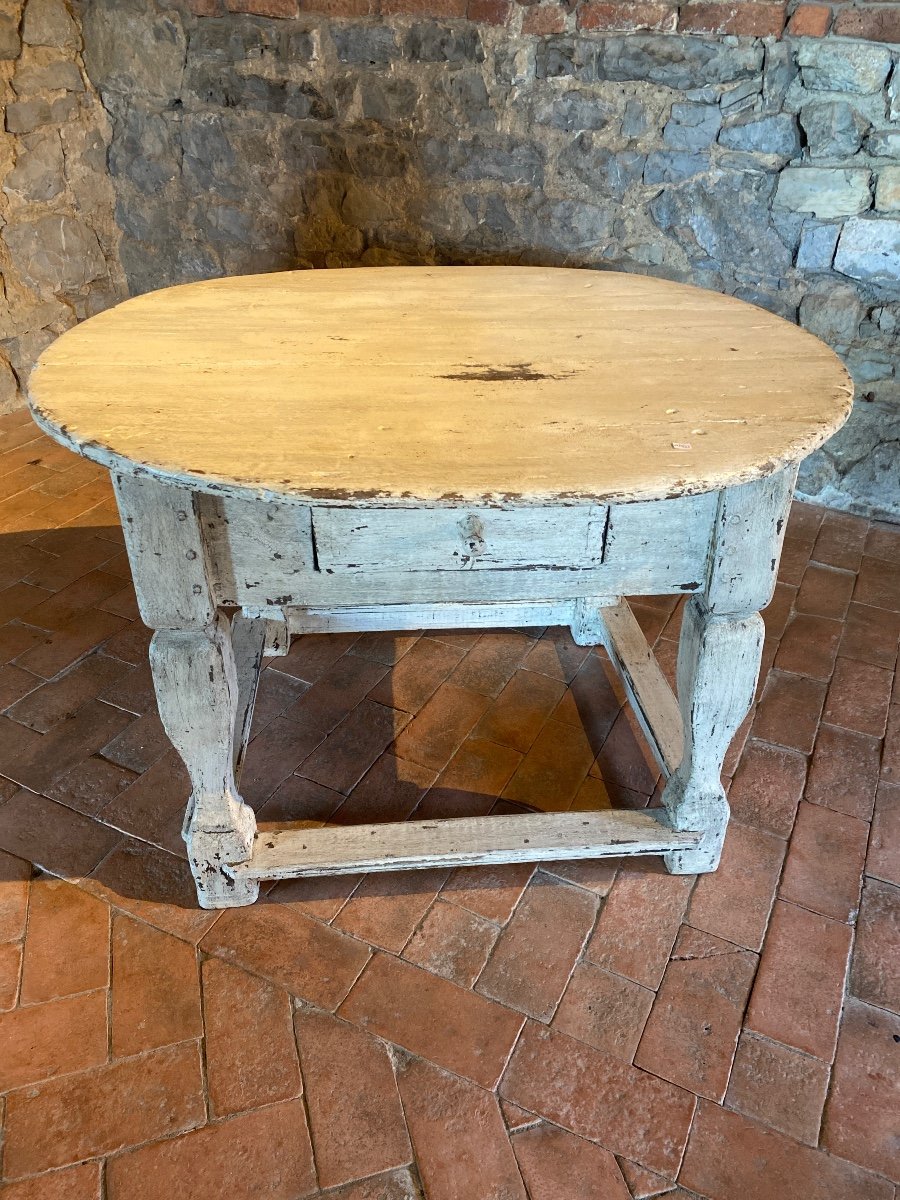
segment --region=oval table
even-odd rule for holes
[[[635,275],[553,268],[421,267],[278,273],[181,285],[126,301],[65,333],[42,355],[29,386],[34,418],[52,437],[111,470],[143,620],[155,631],[150,654],[161,717],[192,778],[184,831],[201,906],[215,908],[253,902],[261,879],[409,867],[662,853],[672,873],[711,871],[718,863],[729,812],[720,777],[723,756],[753,697],[764,635],[760,612],[772,595],[797,464],[842,425],[851,407],[851,382],[835,354],[811,335],[754,306],[695,288]],[[318,631],[566,625],[579,645],[605,645],[667,780],[660,810],[528,814],[257,833],[254,813],[239,795],[239,779],[263,656],[287,652],[291,635]],[[680,638],[675,699],[624,598],[625,594],[689,594]]]

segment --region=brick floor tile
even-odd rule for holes
[[[428,768],[397,757],[390,751],[386,751],[374,763],[332,816],[333,823],[342,824],[374,823],[405,820],[413,812],[437,777],[436,773]]]
[[[149,647],[152,631],[139,622],[135,622],[126,626],[118,633],[106,641],[102,651],[136,667],[143,667],[148,665],[148,659]]]
[[[475,645],[456,666],[451,679],[454,684],[493,697],[498,696],[522,662],[523,658],[534,649],[534,640],[521,632],[513,630],[498,630],[485,632]]]
[[[208,958],[202,966],[203,1003],[206,1031],[205,1056],[211,1115],[217,1118],[293,1098],[301,1093],[302,1086],[292,1024],[291,1002],[287,992],[218,958]]]
[[[113,1055],[122,1057],[202,1036],[203,1028],[201,1013],[198,968],[194,947],[152,927],[117,912],[113,917],[112,943],[111,1044]]]
[[[870,527],[865,546],[865,553],[872,557],[890,562],[900,563],[900,538],[895,524],[877,522],[873,522]]]
[[[45,539],[43,548],[52,552],[35,557],[33,569],[27,573],[26,582],[52,590],[59,590],[85,573],[106,563],[117,554],[116,548],[107,541],[84,533],[74,533],[70,530],[58,530],[53,534],[58,544],[55,549],[49,543],[51,539]]]
[[[24,653],[25,651],[41,644],[46,635],[34,627],[18,622],[10,622],[0,627],[0,663],[10,663]]]
[[[809,753],[812,749],[819,720],[825,699],[826,685],[822,682],[801,676],[773,670],[768,675],[752,727],[753,736],[763,741]]]
[[[326,735],[354,709],[387,674],[387,667],[352,654],[344,654],[286,710],[285,716],[306,727]]]
[[[95,821],[23,788],[0,807],[0,849],[27,859],[52,874],[72,878],[88,874],[110,851],[120,839],[120,835]]]
[[[572,725],[584,729],[596,754],[600,751],[622,706],[621,696],[614,683],[614,673],[608,661],[596,654],[589,654],[586,658],[553,712],[552,717],[554,721]]]
[[[722,939],[682,926],[635,1057],[635,1064],[696,1094],[720,1101],[724,1096],[741,1027],[744,1010],[757,965],[757,956]]]
[[[322,1200],[425,1200],[424,1194],[410,1170],[406,1168],[357,1181],[321,1193]]]
[[[117,576],[95,569],[86,573],[28,610],[30,623],[48,630],[58,630],[65,626],[73,619],[95,607],[121,589],[121,581]]]
[[[325,1008],[334,1009],[345,996],[369,958],[370,950],[360,942],[309,917],[293,904],[257,902],[254,906],[225,911],[204,938],[200,947],[207,953],[214,954],[269,979],[294,995]]]
[[[646,795],[651,795],[659,778],[659,769],[646,746],[631,708],[623,708],[619,713],[609,735],[599,753],[591,773],[603,779],[612,797],[617,801],[618,789],[623,788]]]
[[[48,589],[36,587],[24,582],[16,582],[0,589],[0,625],[24,616],[54,593]]]
[[[852,1165],[796,1142],[773,1130],[763,1128],[741,1115],[701,1100],[680,1176],[680,1183],[713,1200],[771,1200],[774,1196],[801,1197],[805,1200],[835,1200],[839,1197],[856,1200],[891,1200],[891,1184]]]
[[[544,724],[558,704],[566,689],[562,681],[531,670],[518,670],[475,727],[475,736],[503,744],[524,754],[530,748]]]
[[[849,986],[850,991],[856,998],[900,1014],[900,888],[876,879],[866,879],[860,909]]]
[[[594,760],[594,750],[583,729],[549,720],[545,725],[503,791],[503,798],[544,811],[564,811],[570,807]]]
[[[517,1044],[500,1086],[502,1097],[612,1151],[660,1173],[674,1176],[682,1155],[694,1109],[695,1097],[677,1087],[558,1032],[529,1021]]]
[[[183,1043],[20,1090],[7,1097],[6,1175],[12,1178],[70,1164],[191,1128],[205,1121],[199,1049],[196,1043]]]
[[[844,1011],[833,1074],[833,1080],[824,1120],[822,1143],[831,1153],[894,1179],[900,1177],[900,1151],[897,1144],[896,1118],[900,1103],[900,1017],[849,998]]]
[[[40,1175],[31,1179],[4,1185],[2,1192],[3,1200],[101,1200],[101,1163],[91,1162]]]
[[[772,834],[731,821],[729,825],[719,868],[714,872],[699,876],[690,903],[687,920],[694,927],[752,950],[759,950],[762,945],[785,853],[785,843]]]
[[[310,916],[326,922],[331,922],[360,882],[363,875],[349,875],[302,878],[279,882],[268,894],[268,899],[276,903],[288,903]]]
[[[876,737],[884,737],[885,728],[893,678],[892,672],[886,669],[849,659],[838,658],[822,717],[826,722]]]
[[[598,859],[592,860],[552,861],[539,864],[545,873],[567,881],[591,891],[600,896],[606,896],[613,885],[621,861],[617,859]],[[573,806],[573,810],[580,809],[579,796]],[[592,781],[602,786],[601,781]]]
[[[799,587],[809,562],[812,546],[803,542],[798,539],[790,538],[786,535],[778,567],[778,577],[779,581],[795,588]]]
[[[614,1156],[601,1147],[565,1131],[545,1124],[539,1124],[516,1134],[511,1141],[524,1180],[530,1195],[546,1200],[631,1200],[631,1195]]]
[[[765,625],[766,638],[780,640],[791,614],[798,589],[782,582],[776,582],[772,599],[769,604],[762,612]],[[667,629],[666,636],[672,637],[676,636]]]
[[[830,1062],[833,1058],[851,938],[851,927],[779,900],[775,904],[745,1023],[746,1028]]]
[[[41,643],[28,650],[17,659],[17,665],[45,678],[49,679],[74,663],[85,654],[128,626],[128,622],[111,614],[95,609],[85,613],[79,613],[43,639]]]
[[[82,884],[85,889],[154,926],[188,941],[197,942],[219,917],[220,913],[201,910],[197,903],[196,891],[186,860],[135,839],[125,838]]]
[[[631,1064],[655,998],[653,991],[639,984],[586,962],[576,966],[552,1023],[554,1028],[588,1044],[614,1058]]]
[[[302,1102],[295,1100],[253,1111],[118,1156],[109,1162],[107,1170],[107,1200],[168,1200],[181,1194],[194,1200],[263,1200],[297,1200],[317,1193],[313,1160]]]
[[[574,643],[569,629],[565,627],[549,627],[541,637],[533,642],[532,647],[525,660],[527,670],[541,673],[567,683],[571,682],[589,652],[588,648],[578,646]]]
[[[407,723],[408,715],[365,699],[341,721],[320,746],[309,755],[298,769],[299,774],[340,792],[349,793]]]
[[[191,790],[188,774],[177,752],[171,749],[137,777],[132,776],[133,782],[100,811],[100,818],[104,823],[164,848],[183,858],[186,852],[181,834],[184,813]]]
[[[39,677],[10,664],[1,664],[0,669],[0,711],[8,709],[37,688],[44,682]]]
[[[371,873],[364,878],[334,920],[333,925],[371,944],[396,953],[401,951],[434,900],[450,873],[447,869]]]
[[[411,650],[421,635],[419,632],[372,631],[356,636],[352,648],[352,653],[387,666],[394,666]]]
[[[107,996],[104,989],[19,1008],[0,1015],[0,1091],[4,1092],[59,1076],[72,1074],[105,1063],[107,1059]]]
[[[133,721],[131,715],[92,699],[86,703],[71,717],[57,722],[51,730],[20,753],[8,772],[24,786],[35,791],[41,791],[77,763],[100,749]]]
[[[25,860],[0,849],[0,943],[15,941],[24,936],[28,897],[29,883],[32,873],[32,865]]]
[[[322,742],[323,735],[285,717],[277,717],[249,742],[241,778],[241,792],[244,799],[255,808],[260,806],[288,776],[294,773]]]
[[[420,638],[392,669],[389,674],[385,674],[370,692],[370,698],[384,705],[415,714],[421,708],[456,667],[462,657],[460,650],[429,638]],[[467,686],[460,681],[456,681],[461,686]]]
[[[816,562],[851,572],[858,570],[869,531],[869,523],[865,518],[829,509],[825,515],[816,540],[812,557]]]
[[[900,578],[898,574],[896,562],[864,556],[862,561],[853,596],[854,601],[895,612],[900,611]]]
[[[129,668],[119,660],[95,653],[64,673],[52,682],[44,683],[8,709],[8,714],[11,718],[44,734],[60,721],[73,717],[80,707],[120,679]]]
[[[307,634],[293,638],[288,655],[278,658],[278,671],[299,678],[309,684],[316,682],[360,637],[356,634]]]
[[[820,806],[803,802],[800,806],[779,890],[780,897],[836,920],[853,921],[857,911],[869,832],[867,823]]]
[[[287,777],[257,811],[258,829],[276,828],[288,822],[303,821],[327,821],[346,799],[342,794],[297,775]]]
[[[0,1014],[14,1008],[18,1000],[23,945],[15,942],[0,944]]]
[[[521,1016],[481,996],[458,987],[435,975],[383,954],[376,954],[340,1008],[339,1015],[365,1029],[486,1087],[494,1087],[499,1077],[524,1020]]]
[[[850,601],[856,578],[852,571],[839,570],[812,562],[805,571],[794,605],[796,612],[808,613],[823,617],[843,619]]]
[[[478,991],[510,1007],[546,1022],[553,1016],[586,940],[593,928],[597,911],[597,900],[592,894],[537,872],[526,889],[514,913],[503,931],[477,984]]]
[[[900,887],[900,785],[884,783],[878,789],[865,869],[866,874]]]
[[[460,745],[476,725],[489,704],[488,697],[444,682],[395,740],[395,753],[400,757],[438,771],[446,766]]]
[[[398,1082],[420,1173],[429,1200],[453,1200],[464,1197],[489,1196],[510,1200],[528,1200],[495,1096],[470,1082],[456,1078],[428,1062],[413,1059],[399,1065]]]
[[[896,662],[898,635],[900,631],[900,614],[854,602],[850,605],[844,624],[839,652],[842,657],[868,662],[892,670]]]
[[[641,596],[628,601],[646,640],[652,646],[663,632],[673,611],[673,606],[668,603],[664,606],[656,604],[657,600],[675,601],[675,597],[661,597]]]
[[[81,761],[57,778],[44,789],[46,796],[88,816],[96,816],[110,805],[123,791],[131,786],[138,778],[134,773],[116,765],[99,756],[92,756]]]
[[[404,958],[462,987],[471,987],[482,970],[497,939],[499,929],[495,924],[457,905],[438,899],[433,905],[403,951]]]
[[[510,1103],[500,1099],[500,1109],[507,1127],[512,1132],[532,1126],[538,1123],[540,1119],[533,1114]]]
[[[416,810],[417,817],[424,819],[439,817],[474,816],[487,814],[522,761],[523,755],[511,748],[482,738],[469,736],[461,745]]]
[[[864,821],[870,820],[877,785],[881,748],[877,738],[824,723],[819,730],[811,763],[805,797],[808,802],[826,807]]]
[[[622,869],[607,898],[594,934],[587,946],[586,957],[594,963],[654,990],[660,983],[686,907],[693,880],[686,876],[674,876],[629,866]]]
[[[825,1063],[779,1043],[744,1032],[740,1039],[725,1099],[726,1106],[811,1146],[817,1145],[829,1078],[829,1068]]]
[[[728,798],[733,817],[737,822],[786,839],[792,830],[798,804],[804,790],[807,768],[806,758],[797,752],[750,738],[747,744],[730,786]]]
[[[781,639],[775,658],[775,665],[777,669],[826,681],[831,677],[844,626],[841,621],[805,613],[797,613],[791,619]]]
[[[294,1017],[320,1186],[327,1188],[410,1163],[412,1154],[388,1048],[378,1040],[336,1018],[320,1013],[298,1011]]]
[[[664,1177],[648,1170],[619,1156],[618,1165],[629,1189],[629,1194],[636,1200],[647,1200],[665,1194],[672,1196],[674,1192],[672,1181]]]
[[[515,863],[484,867],[468,867],[456,868],[441,892],[446,899],[501,925],[508,920],[534,870],[533,864]]]
[[[147,712],[134,721],[103,748],[101,752],[104,757],[118,765],[138,773],[144,772],[170,750],[172,745],[156,712]]]
[[[250,735],[254,736],[277,717],[282,715],[307,689],[310,685],[277,669],[277,664],[281,662],[280,658],[265,660],[258,687]]]
[[[40,878],[32,882],[28,921],[28,933],[23,965],[22,1004],[31,1004],[77,993],[106,988],[109,982],[110,914],[106,904],[76,887],[54,879]]]
[[[881,775],[888,782],[900,783],[900,703],[893,703],[890,708],[883,748],[883,754],[881,766]]]

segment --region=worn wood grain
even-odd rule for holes
[[[189,284],[127,300],[68,331],[43,353],[28,385],[35,418],[60,441],[107,466],[151,472],[203,491],[298,497],[322,503],[477,505],[628,501],[707,492],[765,475],[805,457],[842,424],[851,406],[852,384],[837,355],[810,334],[755,306],[701,289],[633,274],[532,267],[422,267],[274,273]]]
[[[259,833],[250,861],[227,868],[236,880],[277,879],[371,871],[514,862],[523,862],[634,855],[692,848],[699,841],[699,834],[675,832],[662,812],[601,812],[539,813],[339,827],[288,829]]]

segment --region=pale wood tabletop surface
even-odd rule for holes
[[[423,267],[300,271],[211,280],[158,291],[126,301],[68,331],[44,352],[31,379],[30,398],[38,423],[73,449],[112,468],[139,469],[204,490],[238,491],[317,502],[438,505],[571,503],[586,500],[647,500],[707,491],[751,480],[803,459],[842,425],[852,404],[851,380],[836,355],[815,337],[758,307],[697,288],[625,273],[532,267]]]

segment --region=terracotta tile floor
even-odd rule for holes
[[[900,622],[900,530],[801,505],[794,507],[768,630],[760,703],[726,762],[734,817],[718,874],[671,878],[648,862],[436,871],[277,885],[256,907],[213,914],[197,909],[178,833],[187,780],[159,725],[114,505],[102,474],[40,436],[23,413],[0,420],[0,1042],[4,1200],[291,1199],[319,1195],[350,1200],[614,1200],[661,1195],[729,1200],[895,1200],[900,1015],[900,694],[894,679]],[[658,782],[602,660],[553,631],[304,638],[266,671],[243,784],[262,821],[395,819],[417,814],[472,814],[527,806],[646,806]],[[670,673],[679,615],[669,600],[650,600],[636,610]]]

